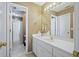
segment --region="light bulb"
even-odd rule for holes
[[[50,9],[52,6],[52,4],[50,4]]]
[[[53,5],[56,5],[56,2],[54,2]]]
[[[46,11],[46,8],[44,8],[44,11]]]

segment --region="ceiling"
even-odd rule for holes
[[[33,2],[33,3],[38,5],[41,6],[45,4],[45,2]]]

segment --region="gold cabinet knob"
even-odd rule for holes
[[[73,53],[74,58],[75,57],[79,57],[79,52],[74,50]]]
[[[6,46],[8,44],[5,42],[0,41],[0,49],[2,46]]]

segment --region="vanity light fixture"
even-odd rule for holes
[[[57,3],[58,2],[54,2],[53,5],[56,5]]]
[[[53,5],[51,4],[49,6],[51,9]]]
[[[46,11],[46,8],[44,8],[44,11]]]
[[[47,13],[50,9],[49,5],[47,8],[46,6],[46,8]]]
[[[61,2],[54,2],[48,6],[45,8],[44,7],[44,12],[48,11],[46,12],[48,12],[54,9],[53,8],[53,7],[57,7],[56,6],[61,4]]]
[[[49,10],[49,6],[45,9]]]
[[[48,11],[51,10],[52,7],[56,5],[56,2],[52,3],[54,4],[51,4],[44,9],[44,11]]]

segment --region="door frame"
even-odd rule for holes
[[[7,56],[10,56],[10,53],[12,45],[10,44],[12,44],[11,41],[13,39],[10,39],[10,30],[12,32],[11,28],[10,27],[10,13],[11,15],[10,10],[11,5],[12,6],[21,7],[19,8],[24,8],[26,12],[26,17],[27,15],[26,20],[26,52],[28,52],[28,8],[18,4],[12,3],[7,2],[7,6],[6,4],[7,8]]]

